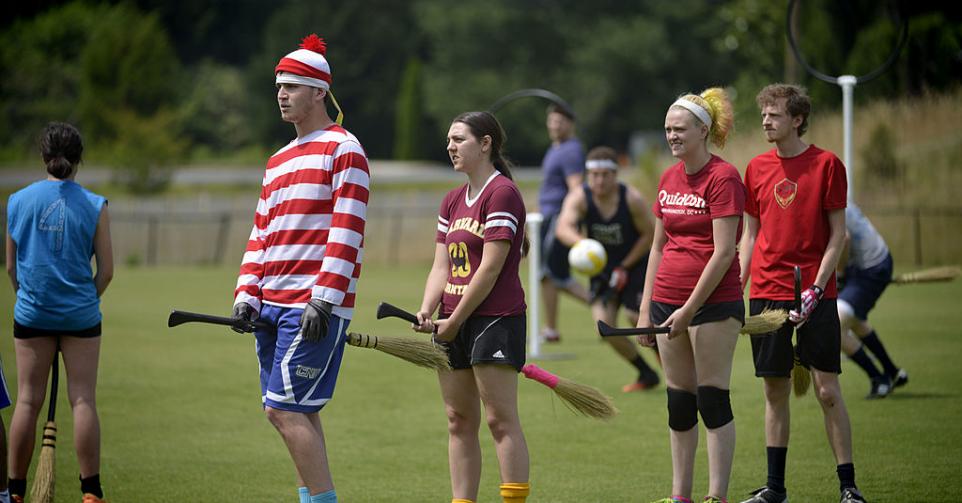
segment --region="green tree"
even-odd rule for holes
[[[48,11],[32,19],[19,20],[0,35],[0,72],[4,76],[0,81],[0,137],[11,155],[18,158],[34,152],[37,137],[46,123],[55,120],[75,122],[84,130],[85,126],[77,106],[82,73],[79,59],[91,31],[106,11],[105,7],[91,6],[81,2],[74,2]]]
[[[416,58],[410,58],[402,76],[401,83],[398,93],[395,112],[395,130],[393,155],[394,159],[403,160],[421,159],[423,155],[421,150],[423,118],[423,108],[421,88],[421,62]]]

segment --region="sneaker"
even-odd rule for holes
[[[840,503],[867,503],[864,498],[857,489],[853,488],[847,488],[841,491],[840,499]]]
[[[895,376],[890,376],[893,388],[901,387],[908,383],[909,377],[907,373],[904,369],[899,369]]]
[[[622,391],[626,393],[649,390],[655,388],[660,382],[658,374],[653,371],[649,371],[640,375],[637,381],[624,385]]]
[[[106,499],[99,498],[93,494],[89,493],[83,493],[82,503],[106,503]]]
[[[788,503],[787,492],[779,493],[765,486],[764,486],[750,493],[752,496],[751,498],[743,501],[740,503]]]
[[[728,503],[728,500],[723,498],[719,498],[711,496],[706,496],[703,501],[703,503]]]
[[[871,399],[875,399],[884,398],[890,394],[892,389],[892,382],[889,377],[885,375],[872,378],[870,392],[866,398]]]
[[[687,498],[679,496],[674,496],[662,499],[652,502],[653,503],[694,503],[693,501]]]
[[[544,328],[541,333],[541,335],[545,342],[551,343],[555,343],[560,342],[560,335],[557,330],[554,329]]]

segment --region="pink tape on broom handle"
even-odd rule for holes
[[[525,364],[522,371],[526,378],[532,379],[541,383],[553,389],[558,385],[559,377],[533,364]]]

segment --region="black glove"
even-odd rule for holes
[[[245,302],[240,302],[233,306],[232,319],[235,321],[231,327],[235,332],[244,333],[253,332],[254,328],[253,321],[256,317],[256,312],[252,306]]]
[[[327,330],[330,320],[331,312],[333,307],[331,303],[314,298],[313,297],[305,307],[301,320],[301,332],[304,340],[311,342],[317,342],[324,338],[327,334]]]

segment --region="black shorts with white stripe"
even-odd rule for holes
[[[477,364],[502,364],[511,366],[520,372],[526,361],[526,315],[515,316],[472,316],[461,326],[455,339],[449,342],[438,342],[446,350],[452,370],[468,369]]]

